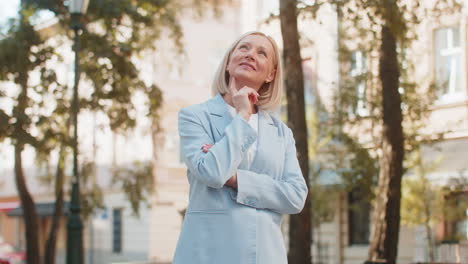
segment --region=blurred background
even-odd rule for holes
[[[243,33],[254,30],[261,31],[276,39],[285,60],[295,51],[299,56],[300,85],[292,86],[287,76],[284,103],[277,115],[293,127],[300,155],[308,161],[306,173],[310,189],[310,214],[303,216],[311,222],[311,262],[324,264],[363,263],[367,258],[382,264],[370,254],[380,238],[372,236],[372,227],[386,224],[388,231],[374,230],[374,234],[396,234],[397,263],[468,263],[468,4],[462,0],[352,0],[294,1],[270,0],[91,0],[82,13],[68,11],[74,1],[48,0],[1,0],[0,17],[0,263],[76,263],[171,263],[188,199],[186,169],[179,152],[177,113],[183,107],[211,99],[211,82],[217,67],[230,44]],[[79,215],[84,229],[69,245],[82,245],[82,262],[67,261],[67,233],[71,232],[70,220]],[[288,93],[294,89],[301,91],[295,100],[303,100],[306,129],[299,129],[292,104],[297,104]],[[284,215],[283,226],[286,247],[290,246],[290,230],[296,228]],[[285,61],[286,75],[292,76],[293,66]],[[70,211],[80,198],[81,211]],[[287,1],[297,9],[287,14]],[[379,207],[379,200],[397,203]],[[300,44],[291,52],[289,41]],[[390,162],[400,156],[400,167]],[[297,40],[287,34],[297,30]],[[393,212],[382,217],[386,207]],[[73,134],[77,123],[77,137]]]

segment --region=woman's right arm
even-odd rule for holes
[[[235,116],[230,124],[225,128],[224,135],[218,142],[214,143],[205,127],[210,124],[203,124],[198,114],[201,114],[201,109],[196,106],[193,106],[182,109],[179,113],[179,131],[181,151],[183,159],[188,168],[198,180],[213,188],[222,188],[226,182],[236,171],[245,153],[249,148],[257,139],[257,135],[255,131],[239,114]],[[208,153],[203,152],[202,147],[205,144],[213,144]]]

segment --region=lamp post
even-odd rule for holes
[[[81,17],[86,12],[89,0],[69,0],[69,10],[71,14],[71,26],[74,32],[75,69],[75,76],[72,106],[72,115],[74,135],[73,140],[73,171],[72,190],[70,207],[70,211],[68,216],[67,231],[67,249],[66,264],[84,264],[83,243],[83,225],[80,214],[80,197],[78,173],[78,134],[77,123],[79,109],[78,98],[78,88],[80,72],[79,67],[79,35],[83,28],[81,21]]]

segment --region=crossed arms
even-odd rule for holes
[[[282,175],[266,175],[247,170],[237,169],[248,149],[257,140],[257,134],[240,115],[236,115],[224,131],[224,135],[215,145],[207,129],[203,124],[195,111],[191,111],[191,108],[185,108],[179,112],[179,130],[182,155],[188,168],[198,180],[212,188],[223,188],[228,180],[237,173],[237,193],[236,202],[242,204],[260,209],[268,209],[283,214],[292,214],[299,213],[304,205],[308,190],[297,160],[295,144],[291,131],[287,127],[286,138],[286,152],[282,161],[277,161],[284,163]],[[206,144],[211,144],[210,150],[205,152],[202,147]]]

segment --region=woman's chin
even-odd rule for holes
[[[255,73],[251,72],[252,73],[246,72],[239,72],[241,73],[237,73],[233,76],[235,77],[237,82],[241,82],[247,84],[254,84],[256,79]]]

